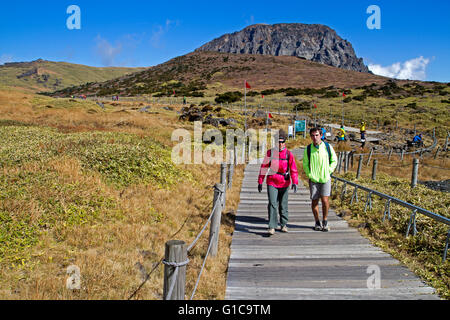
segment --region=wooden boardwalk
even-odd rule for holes
[[[240,202],[237,213],[235,231],[232,238],[231,255],[229,263],[226,296],[226,300],[266,300],[341,299],[439,299],[434,289],[426,285],[406,267],[361,236],[357,230],[348,226],[347,222],[339,217],[331,210],[328,218],[331,229],[329,233],[313,231],[314,221],[310,206],[309,190],[301,184],[297,195],[290,191],[289,200],[289,233],[282,233],[277,230],[275,236],[267,236],[267,196],[266,185],[261,195],[257,190],[257,178],[260,164],[251,164],[246,167],[240,198]],[[375,282],[371,281],[376,275],[379,270],[381,289],[372,288]]]

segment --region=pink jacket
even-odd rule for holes
[[[259,172],[258,184],[263,184],[264,180],[267,174],[267,185],[270,185],[276,188],[288,188],[291,183],[298,185],[298,173],[294,156],[287,148],[286,148],[279,152],[279,156],[277,158],[277,149],[268,150],[266,157],[264,159]],[[286,181],[283,175],[277,173],[284,173],[290,171],[290,175],[291,179]],[[272,151],[274,151],[274,159],[271,160]],[[287,151],[290,153],[289,162],[287,161],[288,157]]]

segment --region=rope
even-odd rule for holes
[[[206,261],[207,258],[209,254],[211,248],[212,242],[213,241],[211,241],[208,247],[207,252],[204,259],[201,270],[200,269],[199,275],[197,279],[196,284],[195,286],[192,294],[190,300],[193,300],[193,298],[196,292],[199,282],[200,278],[204,268]]]
[[[151,271],[149,274],[147,274],[145,279],[139,286],[131,295],[128,299],[129,300],[131,300],[137,293],[145,284],[150,278],[150,277],[153,273],[159,266],[160,264],[164,262],[164,258],[163,256],[160,260]],[[192,213],[184,222],[183,224],[177,232],[171,236],[170,237],[170,238],[174,238],[184,227],[187,222],[193,215]],[[208,190],[200,197],[202,198],[205,196],[208,191]],[[205,206],[205,207],[202,211],[208,206],[210,206],[212,202]]]
[[[190,261],[188,258],[186,261],[182,262],[169,262],[165,260],[162,261],[163,264],[168,266],[175,267],[175,268],[182,267],[188,264]]]
[[[168,266],[174,267],[175,269],[172,279],[172,282],[169,289],[167,296],[167,298],[170,298],[172,295],[173,289],[174,289],[178,274],[179,268],[180,267],[187,265],[189,263],[189,259],[185,260],[187,261],[181,262],[168,262],[165,260],[162,261],[162,263]]]
[[[450,168],[444,168],[440,167],[432,166],[422,163],[423,166],[437,169],[446,170],[450,170]]]
[[[403,168],[411,166],[411,164],[400,165],[398,166],[387,165],[382,163],[378,163],[379,166],[381,166],[395,168]]]
[[[144,285],[150,278],[150,277],[152,274],[159,266],[163,261],[164,260],[164,256],[155,266],[150,273],[146,275],[146,278],[141,284],[132,294],[128,299],[129,300],[131,300]]]
[[[173,290],[177,279],[178,273],[179,268],[177,267],[176,267],[173,275],[172,282],[170,286],[169,292],[168,292],[167,296],[167,300],[169,300],[169,299],[172,295]]]
[[[219,192],[219,196],[216,202],[208,219],[200,232],[196,238],[193,242],[187,249],[188,253],[193,248],[203,233],[207,226],[211,220],[213,216],[215,210],[218,204],[221,204],[220,198],[221,199],[223,193],[221,190],[217,189]]]

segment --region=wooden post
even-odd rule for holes
[[[349,152],[347,151],[345,152],[344,153],[344,173],[347,173],[348,169],[349,159]]]
[[[351,167],[353,170],[354,164],[354,155],[355,151],[352,151],[351,154]]]
[[[186,274],[187,254],[187,250],[185,242],[177,240],[170,240],[165,245],[165,258],[164,279],[164,283],[163,296],[164,300],[185,300],[185,286]],[[171,265],[172,264],[184,264],[178,267]],[[170,296],[168,296],[171,290],[171,286],[173,286],[172,291]]]
[[[390,162],[391,158],[393,152],[393,148],[391,148],[389,152],[388,159]]]
[[[440,151],[440,146],[438,146],[438,147],[435,154],[434,159],[437,159],[438,156]]]
[[[445,139],[445,144],[443,150],[443,151],[447,151],[448,147],[448,141],[450,134],[447,134],[446,141]]]
[[[357,174],[356,178],[359,179],[361,175],[361,171],[363,163],[363,156],[361,155],[359,156],[358,165]]]
[[[339,174],[341,172],[342,156],[342,152],[339,152],[338,155],[338,159],[337,170]]]
[[[221,166],[221,173],[220,184],[222,184],[224,186],[228,185],[227,184],[227,165],[226,163],[222,163]],[[226,188],[223,189],[224,192],[222,198],[222,207],[225,208],[226,198]]]
[[[234,163],[231,163],[229,167],[228,174],[228,189],[231,189],[232,187],[232,183],[234,172]]]
[[[221,201],[221,194],[224,189],[224,185],[220,184],[216,184],[214,188],[215,189],[214,194],[213,208],[215,207],[211,221],[209,240],[211,246],[210,251],[211,256],[216,257],[218,250],[218,244],[220,227],[222,211],[222,206],[220,205]],[[217,201],[220,203],[216,206]]]
[[[372,155],[373,155],[374,149],[372,148],[369,154],[369,157],[366,165],[368,166],[370,163]]]
[[[376,180],[377,169],[378,161],[377,159],[374,159],[373,163],[372,176],[372,180]]]
[[[405,151],[406,150],[402,149],[401,154],[401,161],[405,160],[404,159],[404,155]]]
[[[418,175],[419,159],[415,158],[413,161],[412,179],[411,182],[411,188],[414,188],[417,184],[418,179]]]

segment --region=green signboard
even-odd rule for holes
[[[303,120],[299,121],[295,121],[295,132],[305,132],[306,130],[306,120]]]

